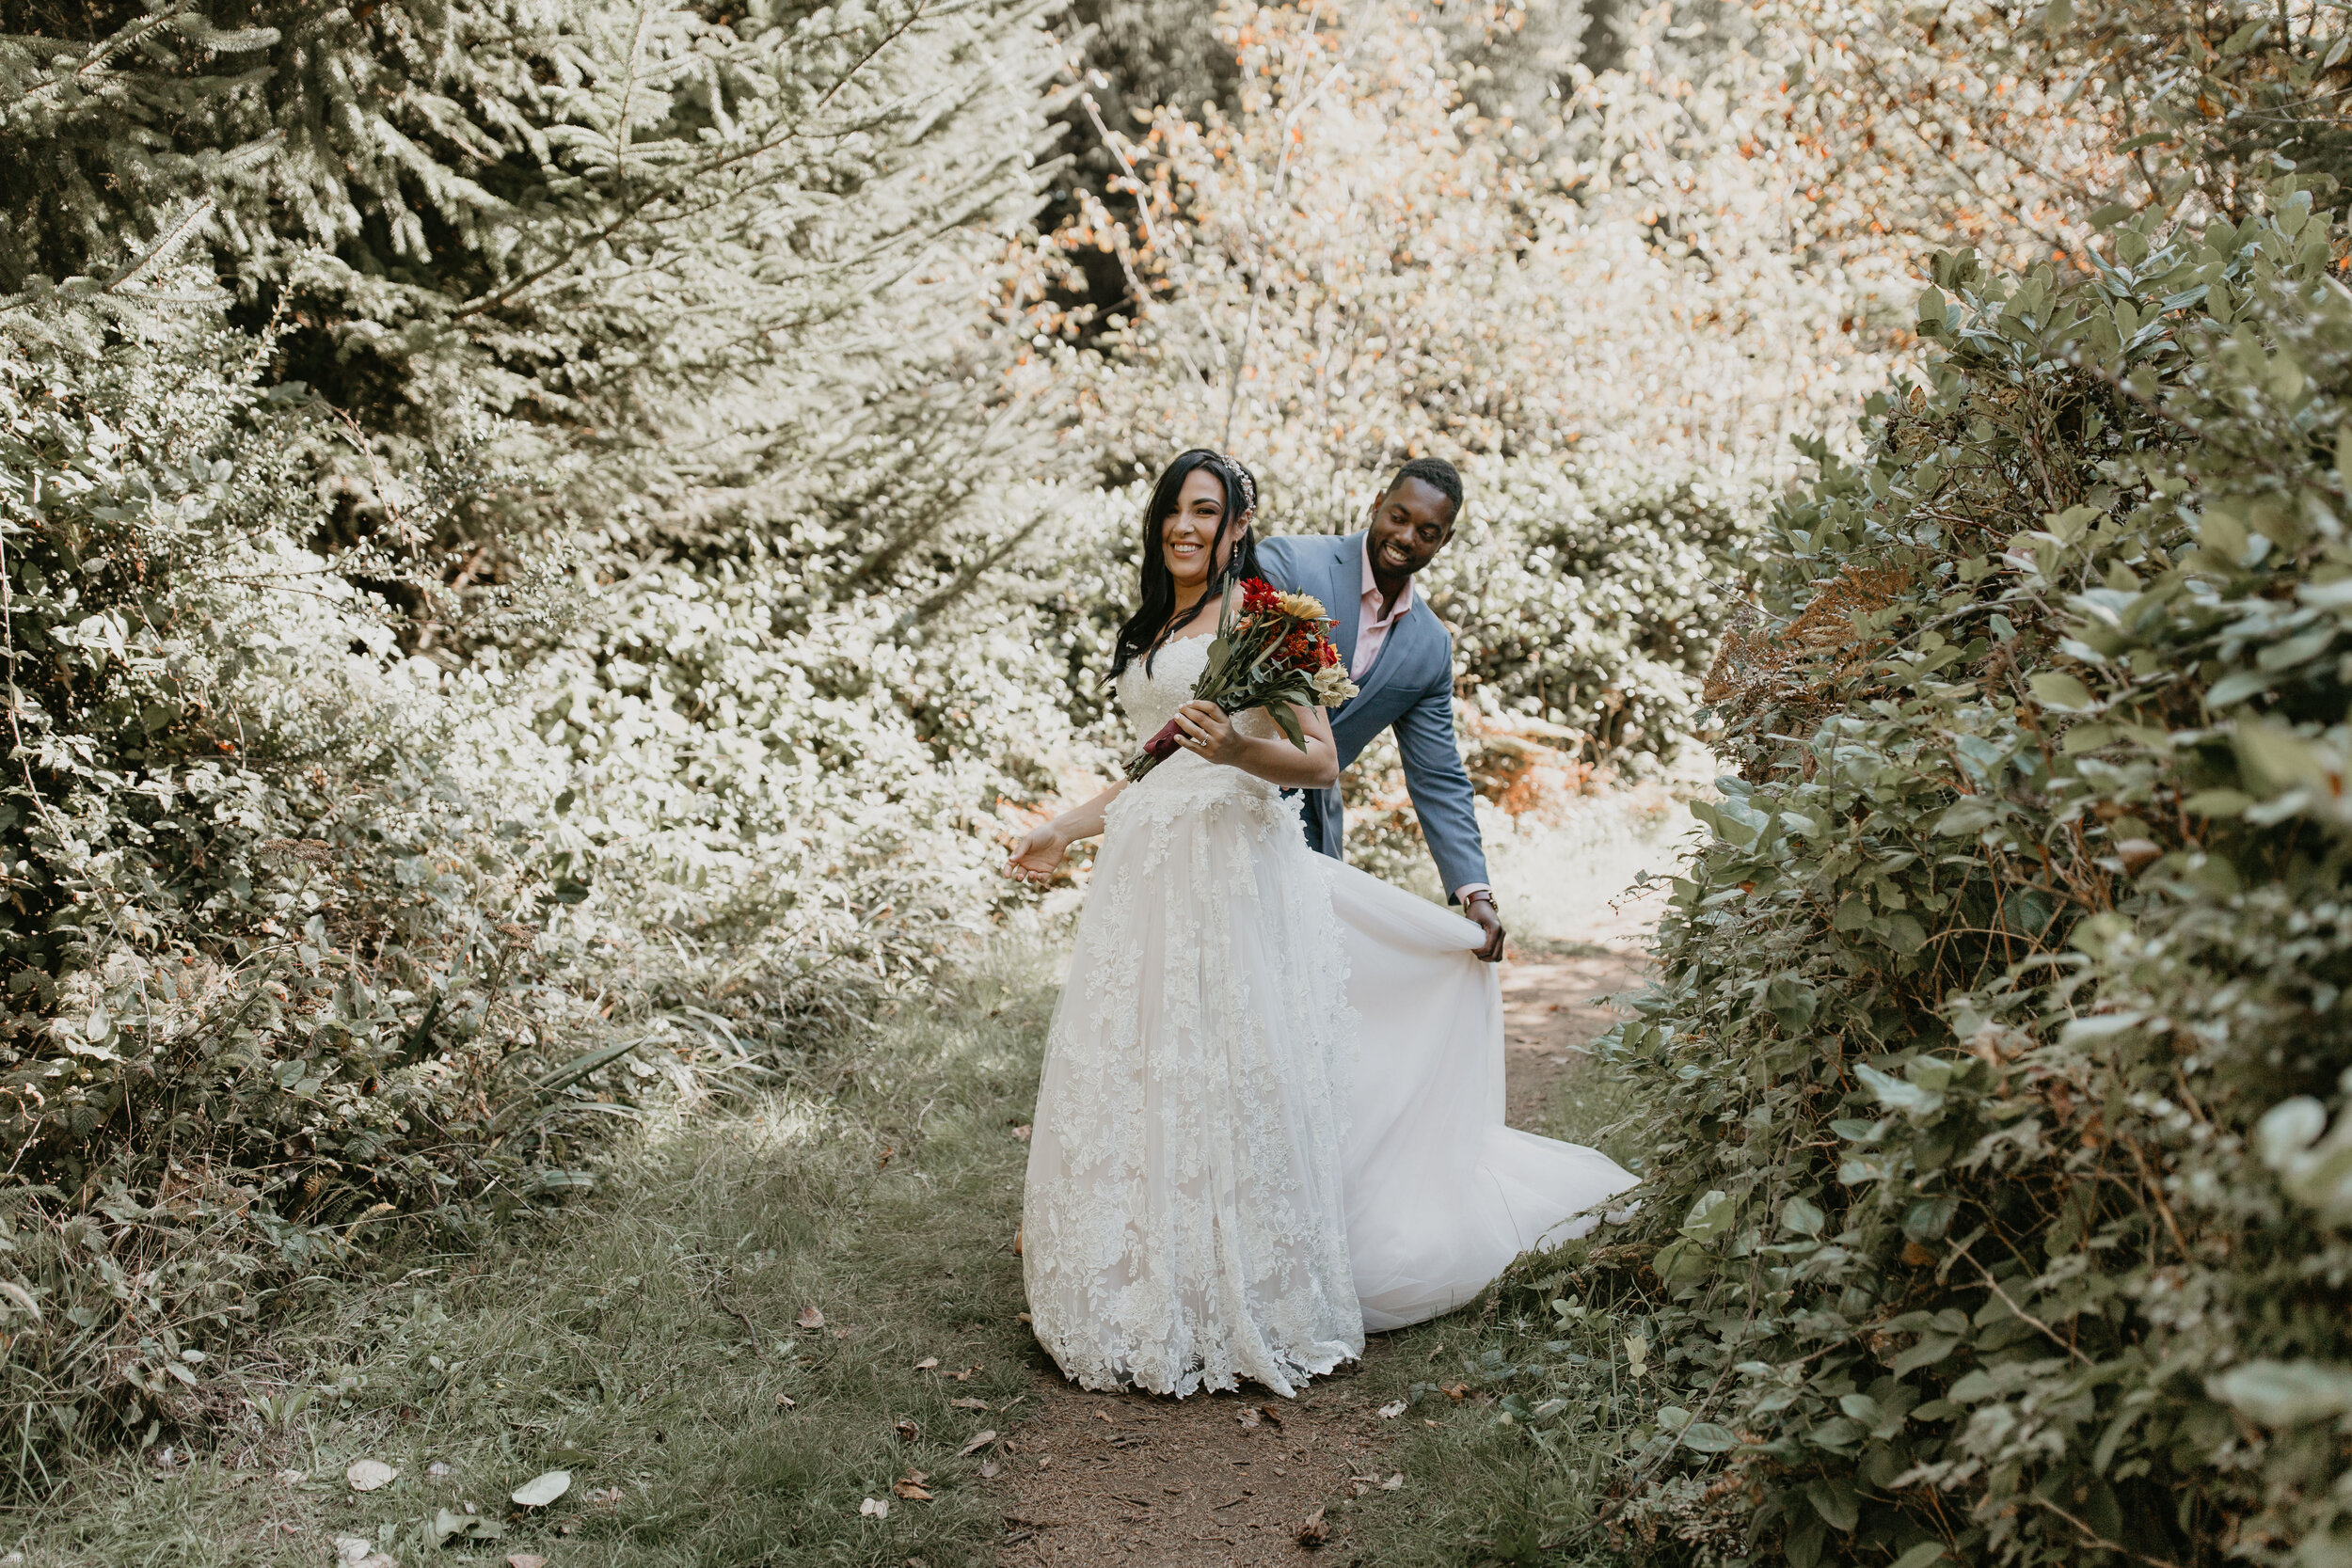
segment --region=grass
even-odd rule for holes
[[[1014,953],[965,981],[960,1003],[896,1020],[866,1051],[755,1101],[670,1122],[608,1150],[598,1192],[532,1233],[469,1256],[409,1258],[285,1327],[235,1376],[255,1404],[167,1469],[161,1448],[84,1461],[57,1494],[0,1524],[30,1568],[52,1564],[321,1565],[335,1537],[363,1537],[413,1565],[438,1513],[503,1523],[503,1537],[431,1553],[432,1561],[502,1560],[509,1552],[547,1555],[558,1566],[707,1564],[949,1565],[992,1560],[999,1527],[960,1447],[983,1428],[1010,1426],[1035,1366],[1009,1243],[1025,1147],[1012,1132],[1033,1108],[1037,1049],[1052,1002],[1052,963]],[[511,1489],[555,1467],[572,1472],[571,1490],[552,1507],[508,1520]],[[349,1490],[344,1468],[363,1457],[394,1465],[400,1479],[368,1495]],[[926,1471],[934,1502],[893,1498],[893,1481]],[[867,1497],[892,1502],[885,1519],[861,1517]],[[798,1326],[807,1307],[823,1312],[823,1327]]]
[[[1623,1562],[1622,1535],[1595,1521],[1603,1497],[1657,1431],[1644,1378],[1635,1376],[1626,1340],[1645,1332],[1637,1304],[1625,1313],[1578,1297],[1563,1258],[1529,1254],[1477,1303],[1453,1315],[1388,1336],[1383,1354],[1370,1359],[1359,1386],[1371,1398],[1409,1402],[1383,1467],[1411,1477],[1410,1489],[1357,1501],[1356,1539],[1375,1544],[1366,1562],[1384,1568],[1458,1568],[1464,1564],[1593,1564]],[[1593,1146],[1637,1170],[1638,1105],[1601,1063],[1589,1061],[1562,1081],[1550,1114],[1535,1131]]]
[[[360,1537],[409,1565],[545,1555],[553,1568],[818,1564],[938,1568],[993,1562],[1002,1528],[966,1440],[1017,1423],[1042,1358],[1021,1323],[1019,1265],[1009,1253],[1041,1046],[1060,963],[1047,955],[1007,951],[962,982],[958,999],[891,1020],[861,1052],[814,1064],[800,1083],[746,1102],[675,1116],[606,1149],[596,1192],[542,1225],[471,1254],[394,1259],[373,1278],[336,1285],[223,1381],[246,1398],[199,1449],[85,1458],[56,1495],[0,1519],[0,1538],[33,1568],[100,1563],[319,1567],[338,1537]],[[1605,1478],[1644,1434],[1622,1340],[1639,1329],[1599,1311],[1556,1318],[1536,1260],[1477,1307],[1390,1338],[1350,1389],[1354,1397],[1413,1401],[1382,1467],[1406,1472],[1413,1486],[1344,1504],[1365,1566],[1601,1560],[1605,1539],[1574,1538]],[[1549,1131],[1630,1155],[1624,1093],[1593,1066],[1566,1080]],[[574,1478],[553,1507],[523,1513],[506,1505],[512,1488],[555,1467]],[[344,1481],[346,1465],[371,1457],[399,1470],[392,1485],[358,1495]],[[499,1524],[502,1536],[431,1549],[435,1522]],[[933,1501],[894,1498],[892,1482],[919,1469]],[[866,1498],[890,1501],[886,1518],[861,1517]]]

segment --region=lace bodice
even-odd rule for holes
[[[1185,638],[1167,644],[1153,657],[1147,673],[1144,659],[1136,659],[1121,673],[1117,689],[1120,707],[1134,725],[1136,744],[1139,747],[1160,730],[1187,700],[1205,667],[1211,637]],[[1263,709],[1251,709],[1238,716],[1233,722],[1242,734],[1263,738],[1279,733]],[[1162,765],[1161,772],[1173,764],[1188,761],[1200,767],[1200,759],[1181,752]]]

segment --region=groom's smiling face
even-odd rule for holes
[[[1375,577],[1393,578],[1412,576],[1432,561],[1450,538],[1455,509],[1449,497],[1421,479],[1406,477],[1401,479],[1375,501],[1367,542]]]

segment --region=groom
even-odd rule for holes
[[[1333,639],[1359,693],[1329,716],[1343,769],[1383,730],[1393,727],[1420,826],[1450,895],[1486,934],[1478,956],[1490,963],[1502,958],[1505,934],[1489,887],[1470,784],[1454,741],[1451,641],[1445,627],[1412,588],[1412,578],[1449,541],[1464,493],[1456,469],[1443,459],[1419,458],[1406,463],[1374,504],[1367,531],[1341,537],[1292,536],[1264,538],[1258,546],[1260,564],[1275,587],[1317,595],[1335,617]],[[1342,860],[1343,812],[1337,785],[1300,796],[1308,843],[1320,852]]]

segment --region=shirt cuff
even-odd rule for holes
[[[1454,897],[1457,903],[1467,904],[1474,895],[1487,895],[1491,899],[1492,894],[1490,885],[1486,883],[1465,884],[1454,891]]]

